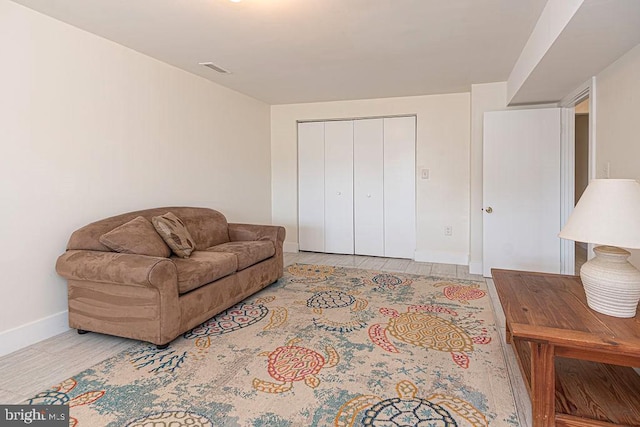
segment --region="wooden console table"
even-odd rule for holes
[[[640,427],[640,376],[630,367],[640,367],[640,316],[630,319],[622,319],[600,314],[588,308],[580,277],[539,273],[493,269],[492,275],[506,318],[506,338],[513,346],[530,394],[534,427],[563,426],[580,426],[599,427],[619,425]]]

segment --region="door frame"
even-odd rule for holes
[[[589,101],[589,130],[588,171],[589,181],[596,178],[596,76],[589,79],[560,101],[558,105],[562,108],[561,163],[561,225],[565,224],[574,208],[575,186],[575,106],[588,97]],[[561,274],[575,274],[575,246],[573,241],[561,239]],[[592,245],[589,245],[588,258],[591,258]]]

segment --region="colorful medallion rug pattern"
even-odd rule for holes
[[[295,264],[285,269],[285,276],[273,285],[184,334],[164,350],[143,342],[33,397],[27,403],[69,404],[72,426],[86,427],[101,426],[412,426],[519,426],[486,286],[480,282],[325,266]]]

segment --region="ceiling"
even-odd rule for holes
[[[270,104],[279,104],[421,95],[470,91],[471,84],[506,81],[547,0],[244,0],[237,4],[226,0],[13,0],[18,3]],[[225,75],[198,65],[202,62],[211,62],[231,72]]]
[[[246,0],[236,3],[226,0],[13,0],[18,3],[270,104],[282,104],[468,92],[473,84],[506,81],[548,0]],[[640,0],[580,0],[578,10],[509,101],[510,105],[557,102],[640,42]],[[232,73],[224,75],[202,66],[201,62],[210,62]]]
[[[556,39],[524,83],[510,100],[510,104],[532,104],[558,101],[573,91],[583,83],[640,43],[640,0],[585,0],[561,33]]]

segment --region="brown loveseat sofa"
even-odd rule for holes
[[[128,213],[94,222],[79,229],[71,235],[66,252],[58,258],[56,271],[68,281],[69,326],[81,332],[92,331],[147,341],[163,347],[180,335],[277,280],[283,273],[283,244],[285,233],[284,227],[228,223],[221,213],[211,209],[186,207],[165,207]],[[150,220],[171,211],[184,222],[195,243],[195,250],[189,258],[161,257],[114,252],[100,242],[100,236],[140,216]]]

